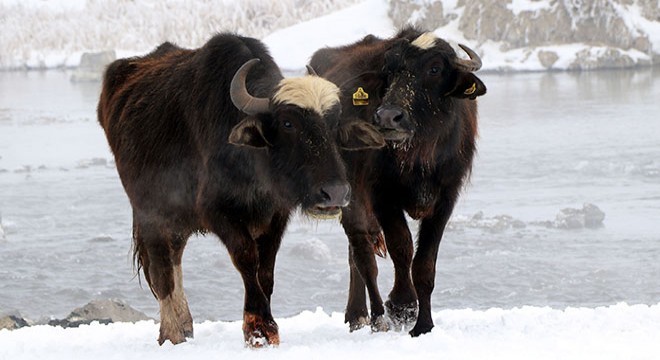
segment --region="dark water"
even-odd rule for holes
[[[648,70],[580,73],[482,74],[490,92],[480,99],[480,148],[470,184],[465,191],[441,246],[433,303],[434,309],[509,307],[532,305],[559,307],[608,305],[619,302],[654,304],[660,302],[660,114],[660,71]],[[0,313],[17,310],[33,320],[44,316],[65,317],[72,309],[96,298],[120,298],[151,316],[157,316],[157,305],[146,285],[134,276],[130,251],[131,213],[101,130],[94,119],[99,83],[70,83],[67,71],[0,72],[0,217],[5,239],[0,235]],[[285,236],[277,263],[273,311],[278,318],[321,306],[327,311],[343,311],[348,281],[346,240],[340,225],[334,221],[320,222],[296,218]],[[240,319],[243,299],[242,283],[220,242],[211,236],[191,239],[184,255],[184,284],[195,320]],[[605,215],[602,227],[569,229],[554,228],[557,213],[566,208],[581,209],[584,203],[595,204]],[[391,262],[381,259],[381,291],[387,295],[391,282]]]

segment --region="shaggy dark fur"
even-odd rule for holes
[[[188,50],[166,42],[147,56],[117,60],[107,68],[98,107],[98,119],[104,130],[114,155],[118,172],[133,209],[133,230],[135,258],[160,305],[161,321],[159,343],[169,340],[176,344],[193,335],[192,320],[182,286],[181,258],[189,235],[198,232],[214,232],[225,245],[235,266],[241,275],[245,286],[244,335],[249,345],[278,344],[278,329],[271,313],[270,300],[273,289],[273,271],[276,254],[291,212],[299,205],[309,213],[338,212],[350,197],[344,166],[339,155],[339,107],[336,103],[325,115],[293,104],[276,103],[272,100],[283,77],[264,45],[258,40],[230,34],[218,34],[199,49]],[[238,110],[230,98],[230,82],[239,68],[253,57],[261,60],[248,73],[245,86],[252,96],[271,99],[269,111],[250,116]],[[377,132],[370,133],[371,127],[342,127],[342,138],[350,140],[349,148],[379,146],[384,142]]]
[[[343,153],[353,193],[350,205],[344,209],[342,223],[349,240],[350,285],[346,319],[353,331],[370,322],[374,330],[381,331],[390,328],[383,317],[387,306],[389,318],[396,327],[415,323],[409,334],[416,336],[430,331],[433,326],[430,301],[435,281],[436,258],[444,229],[471,169],[476,148],[477,126],[477,103],[473,100],[487,91],[484,84],[471,72],[459,66],[456,52],[443,40],[435,39],[427,49],[413,44],[424,32],[414,28],[405,28],[391,39],[381,39],[371,36],[348,46],[321,49],[313,56],[310,64],[322,76],[337,84],[342,90],[342,122],[364,121],[376,125],[388,141],[388,146],[378,151]],[[384,307],[376,280],[378,271],[374,256],[374,245],[382,239],[381,230],[395,268],[394,286]],[[416,250],[403,212],[420,222]],[[352,94],[361,86],[369,95],[369,105],[357,106],[352,103]],[[366,305],[365,286],[369,295],[371,320]]]

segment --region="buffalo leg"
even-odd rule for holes
[[[385,321],[383,302],[378,287],[377,280],[378,270],[375,257],[374,244],[378,242],[381,231],[377,221],[372,212],[370,203],[366,197],[362,196],[360,192],[355,191],[349,206],[343,209],[342,224],[349,241],[349,257],[350,283],[348,301],[345,319],[351,330],[357,330],[364,325],[366,317],[366,300],[364,294],[365,286],[369,295],[371,316],[370,323],[373,331],[387,331],[389,327]]]
[[[349,328],[351,332],[360,329],[369,323],[369,315],[366,304],[366,299],[365,284],[355,264],[351,246],[349,246],[349,268],[350,276],[348,301],[345,316],[345,323],[349,323]]]
[[[407,225],[403,211],[382,206],[375,207],[381,210],[378,215],[380,223],[383,229],[388,250],[394,266],[394,285],[388,297],[389,298],[385,305],[388,312],[388,316],[396,328],[400,330],[414,323],[417,317],[417,296],[413,284],[411,276],[411,266],[414,252],[412,238],[410,231]]]
[[[455,201],[455,197],[441,201],[432,217],[422,220],[420,225],[418,243],[412,266],[412,275],[419,302],[419,311],[417,321],[410,333],[413,337],[430,332],[434,326],[431,311],[431,295],[434,289],[435,282],[436,264],[439,246],[446,225],[453,209]]]
[[[181,261],[188,234],[183,235],[174,233],[155,225],[147,224],[135,224],[134,229],[136,252],[139,264],[144,270],[145,277],[154,295],[158,299],[160,310],[160,329],[158,341],[161,345],[168,339],[174,344],[185,342],[186,337],[193,337],[193,323],[186,297],[184,293]]]
[[[269,302],[270,302],[274,285],[274,269],[276,258],[282,239],[284,231],[288,222],[288,217],[284,214],[279,214],[274,216],[271,222],[269,231],[256,239],[257,243],[259,255],[259,261],[258,276],[259,282]]]
[[[250,347],[262,347],[266,345],[279,345],[278,327],[272,316],[270,305],[268,297],[262,288],[259,281],[259,251],[257,243],[249,234],[248,229],[235,229],[228,220],[213,230],[225,244],[235,267],[239,272],[243,281],[245,293],[244,295],[243,330],[246,345]]]
[[[366,233],[359,234],[348,234],[350,248],[350,255],[357,271],[366,287],[369,297],[371,318],[370,323],[373,331],[386,331],[390,329],[384,319],[384,308],[382,298],[379,291],[377,281],[378,269],[374,253],[374,237],[378,235]],[[355,300],[359,300],[359,294],[355,294]],[[349,294],[350,300],[354,294]],[[352,286],[349,290],[353,290]],[[351,320],[359,320],[359,318]]]

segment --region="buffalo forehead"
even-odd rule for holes
[[[432,32],[426,32],[416,38],[411,44],[414,46],[419,48],[423,50],[427,50],[433,47],[437,38],[437,36]]]
[[[305,76],[303,77],[283,79],[279,84],[273,99],[274,104],[286,104],[298,106],[303,108],[312,110],[323,116],[330,108],[339,103],[339,88],[334,84],[324,79],[317,76]]]

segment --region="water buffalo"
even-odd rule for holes
[[[213,232],[222,240],[244,283],[243,331],[246,343],[255,347],[279,343],[278,327],[272,316],[270,303],[276,254],[291,213],[299,204],[305,213],[318,217],[336,217],[350,199],[350,189],[338,147],[354,149],[383,146],[385,142],[373,126],[339,126],[338,88],[333,83],[316,76],[284,78],[263,44],[255,39],[225,33],[214,36],[199,49],[184,49],[167,42],[145,56],[117,60],[109,65],[105,73],[98,109],[98,118],[114,155],[117,169],[133,210],[134,256],[138,270],[142,271],[160,307],[160,344],[168,340],[177,345],[193,335],[193,323],[182,284],[181,258],[188,238],[195,233]]]
[[[470,55],[469,60],[459,58],[450,44],[430,33],[408,26],[392,38],[382,39],[370,35],[355,43],[341,47],[321,49],[313,55],[310,64],[319,74],[341,87],[342,123],[364,122],[376,124],[389,144],[381,150],[361,152],[343,152],[353,193],[350,205],[343,212],[342,223],[349,240],[350,288],[345,318],[352,331],[370,323],[373,330],[380,331],[415,323],[409,334],[416,336],[430,331],[434,325],[431,316],[431,294],[434,288],[436,263],[439,245],[446,225],[462,188],[470,173],[476,148],[477,126],[477,97],[486,93],[486,86],[472,73],[480,68],[481,62],[477,54],[465,46],[460,47]],[[393,288],[384,307],[376,280],[378,271],[373,252],[382,253],[383,236],[394,265],[395,275]],[[404,213],[420,221],[416,250]],[[369,295],[371,320],[366,305],[365,286]],[[386,306],[390,321],[384,317]]]

